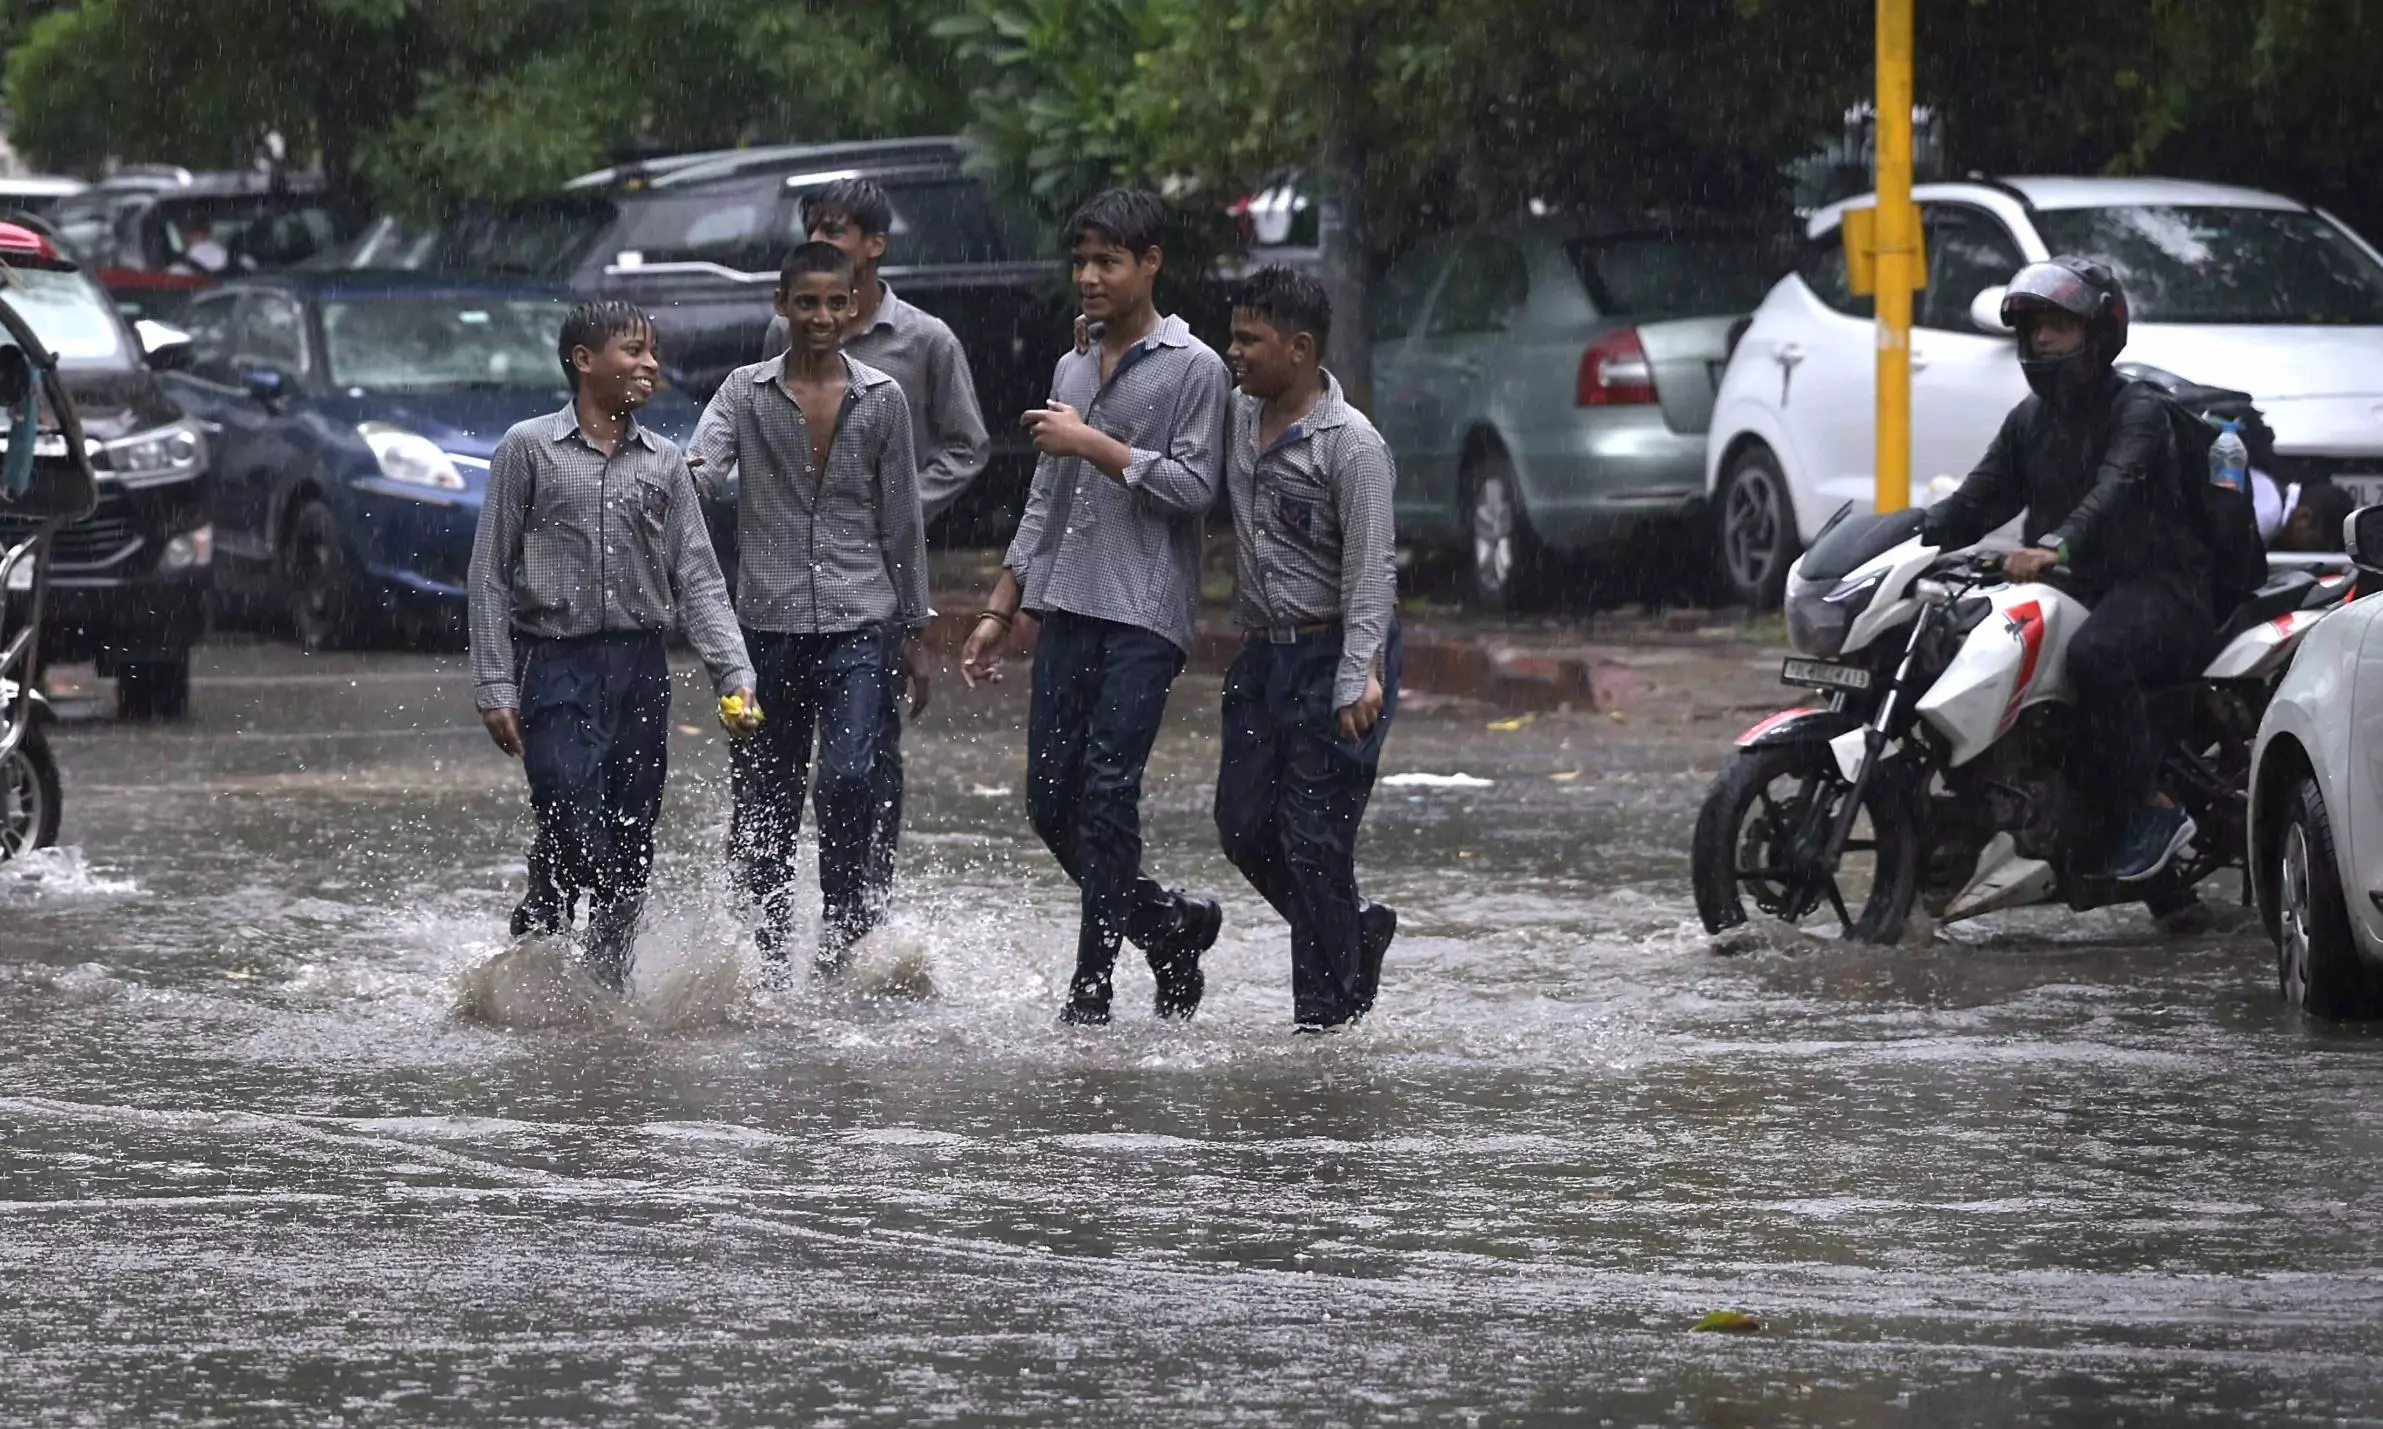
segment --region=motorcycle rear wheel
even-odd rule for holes
[[[1887,780],[1874,778],[1866,789],[1840,864],[1832,870],[1804,864],[1793,852],[1799,830],[1824,827],[1851,793],[1824,744],[1745,749],[1716,779],[1699,814],[1693,842],[1693,882],[1699,914],[1708,932],[1717,933],[1748,923],[1751,909],[1790,922],[1833,917],[1841,939],[1890,944],[1901,937],[1916,895],[1919,841],[1912,813]]]

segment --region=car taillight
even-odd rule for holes
[[[1649,404],[1658,401],[1653,372],[1635,328],[1622,328],[1597,338],[1584,352],[1579,365],[1577,401],[1582,407]]]

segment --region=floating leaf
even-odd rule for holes
[[[1763,1321],[1751,1314],[1740,1310],[1718,1310],[1705,1315],[1691,1328],[1696,1332],[1748,1333],[1764,1329]]]

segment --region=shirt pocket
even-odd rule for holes
[[[630,496],[630,502],[640,530],[649,538],[659,540],[666,528],[671,491],[666,481],[640,477],[635,480]]]

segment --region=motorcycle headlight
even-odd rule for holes
[[[383,422],[364,422],[355,428],[372,452],[385,479],[396,483],[444,492],[464,491],[466,482],[450,456],[431,440],[403,427]]]
[[[101,444],[95,466],[128,487],[160,484],[194,477],[207,463],[205,440],[194,422],[184,421],[134,434]]]
[[[1852,622],[1865,611],[1881,585],[1882,574],[1874,573],[1864,577],[1834,581],[1791,578],[1786,594],[1785,605],[1790,643],[1802,655],[1831,659],[1841,653]]]

